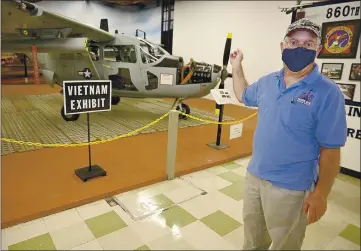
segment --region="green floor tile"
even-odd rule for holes
[[[106,213],[87,220],[85,222],[89,228],[96,238],[99,238],[103,236],[121,229],[127,226],[127,225],[114,210],[110,212]]]
[[[167,210],[162,213],[162,217],[164,217],[166,221],[166,223],[171,229],[174,225],[179,227],[181,227],[180,228],[185,226],[196,221],[198,219],[192,215],[188,212],[182,208],[178,206],[175,206]]]
[[[339,235],[344,238],[358,245],[360,245],[360,228],[354,225],[350,224],[339,234]]]
[[[150,200],[153,205],[153,206],[157,206],[160,209],[169,207],[175,204],[174,203],[174,202],[164,195],[163,194],[159,194],[159,195],[152,197]]]
[[[217,175],[220,177],[232,183],[238,182],[242,180],[242,176],[239,175],[234,172],[230,171]]]
[[[221,189],[219,191],[237,201],[240,201],[243,197],[244,182],[244,178],[242,176],[241,180],[236,182],[231,185]]]
[[[146,245],[144,245],[140,247],[134,250],[150,250],[150,248]]]
[[[55,246],[51,237],[49,233],[47,233],[21,242],[11,245],[7,248],[10,250],[56,250]]]
[[[216,212],[201,219],[201,221],[211,229],[217,233],[222,237],[233,231],[241,226],[241,223],[240,223],[231,217],[221,211],[216,211]]]
[[[222,164],[223,168],[224,167],[230,170],[231,170],[241,167],[240,165],[234,162],[228,162],[230,163]]]

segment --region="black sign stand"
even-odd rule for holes
[[[106,171],[97,165],[93,165],[92,167],[91,158],[90,131],[90,125],[89,118],[90,116],[88,112],[87,114],[87,118],[88,136],[88,141],[89,145],[88,146],[89,166],[87,167],[80,168],[75,170],[75,174],[84,182],[85,182],[90,179],[102,176],[106,176]]]
[[[70,81],[63,81],[64,107],[64,115],[87,113],[88,141],[88,151],[89,165],[75,170],[75,174],[84,182],[94,178],[107,175],[106,171],[97,165],[92,165],[91,155],[90,122],[90,112],[111,111],[112,83],[110,80],[74,80]],[[86,72],[91,74],[91,72],[88,68]]]
[[[221,144],[222,125],[222,124],[218,124],[217,132],[216,141],[215,143],[207,144],[211,147],[218,150],[221,150],[229,147],[229,146],[225,144]],[[216,104],[216,109],[219,110],[219,114],[218,121],[220,123],[223,121],[223,117],[224,105],[222,104]],[[219,89],[224,89],[224,82],[222,81],[219,86]]]

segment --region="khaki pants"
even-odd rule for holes
[[[296,191],[280,188],[273,185],[269,182],[258,178],[247,172],[245,180],[245,187],[243,203],[244,237],[244,250],[268,250],[269,248],[273,250],[300,250],[305,236],[307,221],[307,216],[303,216],[303,203],[310,191]]]

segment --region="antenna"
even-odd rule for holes
[[[146,33],[143,31],[139,29],[136,29],[136,37],[138,37],[138,31],[143,32],[144,36],[143,36],[145,40],[146,38]]]

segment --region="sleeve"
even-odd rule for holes
[[[347,138],[347,127],[345,106],[345,102],[344,97],[341,91],[336,87],[330,91],[322,110],[320,113],[316,129],[316,138],[319,143],[320,147],[333,148],[337,148],[342,147],[345,145]]]
[[[242,95],[242,100],[245,105],[251,107],[258,107],[259,88],[259,86],[260,80],[259,80],[245,88]]]

